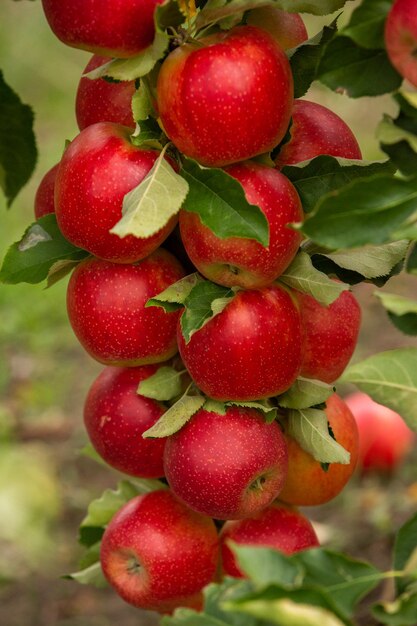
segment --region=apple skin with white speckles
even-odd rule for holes
[[[284,392],[292,385],[299,373],[301,365],[301,324],[299,310],[290,293],[281,286],[275,285],[258,290],[239,291],[223,310],[192,335],[190,341],[186,344],[179,322],[178,327],[178,344],[182,359],[196,385],[209,397],[223,401],[232,400],[239,401],[260,399],[274,396]]]
[[[324,154],[349,159],[360,160],[362,157],[359,145],[353,133],[346,123],[335,113],[322,105],[305,100],[295,100],[292,113],[292,124],[290,128],[290,140],[282,146],[275,161],[278,167],[295,164]]]
[[[252,516],[270,504],[278,495],[286,479],[288,463],[286,445],[281,429],[277,422],[266,423],[263,415],[255,409],[231,406],[226,408],[225,416],[201,408],[182,429],[167,439],[164,455],[165,475],[174,494],[194,510],[218,519],[239,519]]]
[[[34,209],[35,217],[37,220],[45,215],[50,214],[55,212],[54,199],[54,194],[55,184],[59,163],[58,163],[45,173],[37,189],[35,196]]]
[[[224,525],[220,535],[223,573],[226,575],[241,578],[245,577],[243,572],[239,568],[234,555],[228,545],[229,540],[239,545],[260,546],[276,549],[288,555],[310,548],[319,546],[318,538],[310,521],[295,508],[277,501],[249,519],[228,521]]]
[[[153,16],[156,6],[163,0],[42,0],[43,9],[48,22],[55,35],[66,45],[111,57],[126,58],[136,55],[152,43],[155,33]]]
[[[354,295],[348,291],[344,291],[333,303],[326,307],[309,295],[296,292],[296,296],[299,301],[303,333],[303,360],[300,374],[305,377],[320,380],[327,383],[332,383],[340,377],[351,359],[357,343],[361,320],[361,309]]]
[[[160,307],[145,307],[147,301],[184,276],[184,270],[173,255],[161,248],[137,264],[116,264],[94,258],[87,259],[76,267],[68,284],[67,297],[67,307],[69,319],[74,332],[84,348],[93,358],[107,365],[134,366],[156,363],[167,360],[177,352],[176,327],[180,311],[167,313]]]
[[[289,13],[279,9],[274,6],[263,6],[247,12],[246,17],[246,22],[248,25],[255,26],[267,31],[281,46],[285,50],[295,47],[299,45],[308,39],[308,34],[304,23],[300,15],[296,13]]]
[[[104,574],[110,584],[125,601],[137,607],[162,613],[170,613],[179,606],[201,610],[203,601],[201,589],[214,580],[217,567],[219,551],[217,530],[212,519],[194,512],[176,499],[169,490],[160,490],[133,498],[115,514],[103,535],[101,546],[101,563]]]
[[[197,45],[187,43],[171,52],[162,65],[157,84],[157,106],[166,133],[181,152],[207,166],[217,167],[248,159],[271,150],[279,143],[286,133],[290,119],[293,100],[293,80],[288,60],[282,49],[269,34],[256,27],[240,26],[228,31],[223,31],[200,39]]]
[[[80,130],[99,122],[113,122],[135,129],[131,102],[136,89],[134,81],[109,82],[103,78],[93,79],[82,76],[78,84],[75,107],[77,123]],[[85,68],[83,75],[107,63],[110,59],[94,54]]]
[[[138,394],[138,385],[158,371],[157,364],[133,368],[108,367],[103,370],[90,387],[84,406],[84,423],[91,442],[98,454],[112,467],[129,475],[146,478],[159,478],[164,476],[163,461],[165,438],[147,439],[142,437],[143,432],[152,427],[165,411],[166,407],[161,403]]]
[[[385,25],[385,40],[386,48],[390,61],[399,73],[413,85],[417,88],[417,0],[396,0],[390,10]]]
[[[159,247],[174,228],[178,220],[177,216],[172,217],[162,229],[150,237],[142,238],[131,235],[122,238],[109,232],[122,217],[122,208],[124,196],[142,182],[151,169],[159,155],[157,150],[145,150],[134,146],[130,141],[131,128],[109,122],[99,122],[84,129],[70,144],[63,155],[57,175],[55,187],[55,207],[58,224],[63,235],[72,243],[98,257],[109,261],[121,263],[133,263],[146,257]]]
[[[214,282],[226,286],[237,286],[248,289],[260,288],[271,284],[290,264],[297,252],[301,241],[301,234],[286,225],[290,223],[302,221],[304,216],[300,200],[296,190],[289,180],[274,168],[247,161],[226,168],[227,173],[237,179],[242,185],[249,203],[259,206],[265,215],[269,225],[269,246],[265,247],[255,240],[236,237],[219,238],[206,226],[202,223],[198,214],[182,209],[180,213],[180,226],[182,239],[188,255],[193,263],[203,275]]]

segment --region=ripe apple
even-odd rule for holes
[[[184,276],[182,267],[173,255],[160,248],[151,255],[137,264],[131,265],[116,264],[94,258],[88,258],[76,267],[69,282],[67,294],[67,306],[70,323],[79,341],[91,356],[104,364],[113,365],[135,366],[165,361],[177,352],[176,327],[180,311],[166,313],[162,308],[154,307],[144,308],[147,301]]]
[[[202,588],[213,580],[216,570],[219,550],[217,531],[212,520],[193,511],[177,500],[169,490],[160,490],[133,498],[116,513],[103,535],[101,546],[101,565],[108,582],[125,601],[139,608],[169,613],[180,605],[200,609],[202,605]]]
[[[290,120],[293,100],[293,82],[289,63],[284,52],[268,33],[252,26],[239,26],[227,31],[221,31],[198,40],[198,45],[188,43],[172,51],[162,65],[157,84],[157,100],[159,112],[166,133],[181,152],[207,166],[221,166],[247,159],[270,150],[279,143],[285,134]]]
[[[161,403],[137,394],[139,383],[156,373],[158,366],[148,365],[134,368],[106,367],[91,386],[84,405],[84,421],[90,440],[98,454],[112,467],[129,475],[148,478],[164,477],[163,454],[166,439],[144,439],[141,434],[154,425],[166,409]]]
[[[295,508],[279,502],[275,502],[251,518],[241,520],[227,521],[224,525],[220,534],[222,562],[222,568],[225,575],[241,578],[246,577],[237,564],[234,554],[228,545],[229,541],[242,545],[262,546],[276,549],[288,555],[306,549],[319,546],[319,541],[310,521]]]
[[[384,406],[375,402],[366,393],[356,392],[345,398],[345,402],[353,414],[357,424],[359,433],[359,452],[358,465],[363,473],[374,471],[384,473],[389,473],[397,469],[406,456],[411,450],[415,442],[415,435],[407,426],[399,414]]]
[[[270,504],[279,493],[285,481],[287,470],[287,453],[285,441],[280,427],[276,421],[268,425],[262,415],[257,410],[233,406],[227,408],[224,416],[201,408],[182,429],[167,439],[164,455],[165,475],[174,494],[194,510],[218,519],[239,519],[253,515]]]
[[[141,182],[151,169],[159,155],[158,151],[141,149],[130,143],[131,128],[108,122],[101,122],[85,128],[71,143],[63,155],[57,176],[55,190],[55,205],[58,224],[63,234],[70,242],[100,258],[118,263],[132,263],[146,257],[158,248],[175,226],[178,217],[171,218],[165,226],[154,235],[144,238],[129,235],[123,238],[109,232],[122,217],[122,206],[124,196]]]
[[[385,25],[385,40],[387,53],[392,64],[400,74],[412,84],[417,87],[417,0],[396,0],[390,10]]]
[[[35,197],[34,207],[35,217],[37,220],[41,217],[50,213],[54,213],[55,209],[54,202],[54,196],[55,182],[59,164],[58,163],[45,173],[37,189]]]
[[[328,502],[340,493],[351,477],[355,469],[358,457],[359,441],[358,429],[354,417],[345,402],[338,395],[334,394],[327,400],[326,414],[328,421],[337,442],[347,450],[351,455],[349,464],[332,463],[326,471],[319,462],[314,459],[311,455],[302,449],[294,439],[284,432],[288,450],[289,465],[287,479],[278,498],[285,502],[297,506],[316,506]]]
[[[109,57],[117,57],[126,58],[136,55],[152,43],[155,32],[153,17],[155,8],[163,0],[41,0],[46,18],[54,34],[65,44]]]
[[[109,82],[103,78],[92,80],[82,75],[78,86],[75,107],[78,126],[80,130],[98,122],[113,122],[135,129],[135,123],[133,117],[131,103],[135,90],[135,81]],[[84,75],[109,61],[108,58],[94,54],[84,69]]]
[[[249,11],[246,15],[246,24],[258,27],[268,32],[280,45],[285,50],[299,45],[308,39],[308,34],[302,18],[299,14],[286,12],[279,9],[274,6],[265,6]]]
[[[220,400],[233,400],[237,401],[254,400],[274,396],[284,392],[293,384],[299,372],[301,364],[301,327],[299,311],[289,292],[281,286],[275,285],[258,290],[239,291],[223,310],[192,335],[189,344],[185,342],[179,323],[177,338],[182,359],[196,385],[209,397]]]
[[[238,286],[249,289],[263,287],[272,283],[290,264],[298,250],[301,240],[300,234],[286,226],[288,223],[302,221],[304,217],[300,200],[296,190],[290,181],[274,168],[248,161],[227,167],[227,172],[242,184],[248,202],[259,206],[267,218],[269,224],[270,238],[269,246],[266,248],[254,240],[232,237],[221,239],[202,223],[198,214],[184,210],[180,211],[180,225],[182,240],[190,258],[199,271],[210,280],[225,286]]]
[[[308,378],[318,379],[327,383],[334,382],[343,372],[351,358],[357,343],[361,320],[361,312],[359,304],[351,292],[345,291],[328,307],[322,305],[309,295],[297,293],[301,314],[303,337],[303,360],[301,368],[301,375]]]
[[[295,100],[292,115],[292,124],[290,128],[290,140],[281,147],[275,162],[279,168],[311,159],[319,155],[325,154],[348,159],[361,159],[362,155],[356,138],[348,126],[339,116],[329,109],[319,104],[305,100]]]

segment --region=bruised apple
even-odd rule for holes
[[[59,163],[49,169],[43,177],[38,187],[35,196],[34,209],[36,220],[43,216],[55,212],[54,195],[55,184]]]
[[[246,15],[246,24],[256,26],[268,32],[281,46],[285,50],[299,45],[308,39],[308,34],[303,21],[300,15],[296,13],[290,13],[281,10],[273,6],[264,6],[251,10]]]
[[[219,238],[206,226],[202,223],[198,214],[183,209],[180,213],[180,226],[182,239],[188,255],[193,263],[204,276],[219,284],[227,286],[238,286],[249,289],[263,287],[269,285],[288,267],[298,250],[302,238],[298,232],[287,227],[287,223],[303,221],[303,213],[300,200],[296,190],[290,181],[274,168],[248,161],[225,168],[227,172],[242,184],[248,202],[259,206],[267,218],[269,226],[269,246],[265,247],[255,240],[236,237]]]
[[[165,443],[164,438],[146,439],[142,437],[143,432],[155,424],[166,409],[161,403],[138,394],[138,385],[157,372],[159,366],[147,365],[133,368],[109,367],[104,369],[90,387],[84,406],[84,422],[91,442],[98,454],[111,466],[120,471],[133,476],[148,478],[164,477],[163,462],[163,454]]]
[[[166,133],[180,151],[204,165],[215,167],[245,160],[273,149],[285,135],[290,119],[293,100],[293,80],[288,60],[282,49],[267,32],[253,26],[239,26],[227,31],[221,31],[200,39],[197,44],[187,43],[171,52],[161,67],[157,85],[157,99],[159,114]]]
[[[85,350],[95,359],[105,364],[114,365],[137,366],[165,361],[177,352],[176,329],[179,312],[166,313],[162,308],[156,307],[145,308],[146,302],[151,298],[182,278],[184,274],[182,267],[173,255],[160,248],[147,258],[136,264],[129,265],[116,264],[94,258],[88,258],[77,266],[70,279],[67,292],[67,307],[69,319],[74,332]]]
[[[109,524],[102,538],[100,555],[102,570],[109,583],[125,601],[139,608],[170,614],[178,606],[186,606],[199,610],[202,606],[202,588],[214,579],[218,558],[218,537],[214,521],[193,511],[177,500],[169,490],[158,490],[132,499],[118,511]]]
[[[276,549],[288,555],[306,549],[319,546],[318,538],[310,521],[295,508],[279,502],[275,502],[254,516],[247,519],[228,521],[224,524],[220,535],[222,563],[222,570],[225,575],[241,578],[245,575],[240,569],[233,553],[228,544],[229,540],[239,545],[262,546]]]
[[[297,441],[284,432],[288,450],[289,464],[287,478],[279,497],[282,501],[297,506],[316,506],[328,502],[340,493],[351,477],[355,469],[358,457],[359,443],[358,429],[354,417],[345,402],[338,395],[334,394],[327,401],[326,413],[330,427],[337,442],[350,453],[350,460],[349,464],[331,463],[327,470],[323,468],[320,462],[316,460],[308,453],[301,448]]]
[[[390,61],[399,73],[413,85],[417,87],[417,0],[396,0],[390,10],[385,25],[385,40],[386,48]]]
[[[205,394],[214,399],[242,401],[265,398],[281,394],[292,385],[300,371],[301,361],[301,328],[300,315],[296,304],[288,291],[276,284],[259,290],[239,291],[223,310],[192,335],[187,344],[178,324],[178,343],[181,356],[185,365],[196,384]]]
[[[287,453],[285,440],[278,422],[266,423],[264,417],[257,410],[233,406],[227,408],[224,415],[201,408],[182,429],[167,439],[164,455],[165,474],[173,493],[194,510],[218,519],[239,519],[253,515],[270,504],[279,493],[284,483],[287,471]]]

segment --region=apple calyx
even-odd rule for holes
[[[139,561],[136,555],[132,555],[128,560],[126,565],[126,569],[129,575],[136,575],[140,574],[143,570],[143,567]]]

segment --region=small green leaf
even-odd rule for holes
[[[277,398],[277,402],[280,407],[288,409],[306,409],[325,402],[334,392],[334,387],[322,382],[318,380],[313,380],[299,377],[288,391]]]
[[[109,586],[103,574],[100,562],[97,562],[82,570],[62,577],[64,578],[74,580],[80,584],[85,585],[90,585],[97,588],[103,588]]]
[[[289,559],[284,553],[274,549],[263,547],[251,547],[228,542],[229,545],[237,560],[240,569],[254,582],[257,587],[265,587],[268,585],[276,583],[289,589],[299,587],[302,581],[304,572],[298,563]]]
[[[184,301],[185,310],[181,317],[181,330],[187,344],[190,340],[192,335],[203,327],[214,317],[222,312],[236,294],[238,288],[232,288],[224,287],[208,281],[198,281]]]
[[[383,624],[389,626],[415,626],[416,622],[417,608],[417,593],[404,593],[396,599],[391,602],[383,602],[377,604],[372,607],[372,615],[378,620],[378,624]]]
[[[374,49],[381,49],[385,47],[384,29],[387,16],[392,6],[392,0],[363,0],[360,6],[355,9],[347,26],[341,30],[341,34],[354,40],[356,44],[365,48]]]
[[[148,438],[162,438],[170,436],[182,428],[190,419],[204,404],[206,400],[203,396],[198,395],[192,396],[187,395],[189,390],[188,388],[184,395],[162,415],[158,421],[149,429],[143,433],[143,437]]]
[[[152,118],[149,118],[145,120],[141,120],[137,127],[135,132],[131,137],[132,144],[138,147],[142,147],[145,149],[151,149],[159,151],[163,149],[163,133],[156,120]]]
[[[334,463],[349,464],[350,460],[350,453],[343,448],[331,435],[328,426],[328,420],[325,412],[317,409],[303,409],[301,410],[290,410],[288,420],[288,434],[299,443],[302,449],[309,453],[316,460],[322,463]]]
[[[226,407],[225,403],[209,398],[207,398],[205,402],[203,407],[205,411],[216,413],[222,416],[226,415]]]
[[[189,294],[196,285],[204,280],[198,273],[193,273],[193,274],[186,276],[170,286],[162,292],[148,301],[145,306],[147,307],[154,306],[158,306],[164,308],[168,313],[182,308]]]
[[[153,113],[153,107],[148,90],[146,87],[145,83],[141,80],[138,88],[135,92],[132,98],[132,111],[134,120],[137,122],[145,120]]]
[[[396,538],[394,548],[394,568],[399,571],[406,570],[407,566],[410,562],[410,557],[415,554],[417,547],[417,513],[405,522],[398,532]],[[410,578],[396,578],[396,588],[398,595],[405,592],[410,581]]]
[[[417,244],[414,244],[408,257],[406,263],[406,271],[411,274],[413,275],[417,275]]]
[[[181,174],[188,183],[189,191],[184,203],[184,209],[198,214],[203,224],[212,230],[217,237],[221,238],[236,237],[254,239],[264,246],[268,246],[269,240],[269,226],[267,218],[260,208],[249,203],[246,199],[242,185],[235,179],[223,170],[214,168],[204,168],[191,159],[185,159],[182,167]]]
[[[417,135],[410,131],[396,124],[396,120],[385,114],[382,121],[379,124],[377,128],[377,137],[382,144],[391,145],[402,141],[406,141],[413,151],[417,153]],[[417,131],[417,124],[416,129]]]
[[[163,366],[158,369],[156,373],[141,382],[138,388],[138,394],[153,399],[160,401],[167,401],[172,399],[181,394],[182,390],[182,382],[181,378],[184,372],[184,371],[179,372],[172,367],[168,366]]]
[[[304,252],[299,252],[291,264],[279,278],[279,281],[292,288],[303,293],[310,295],[323,305],[328,306],[338,298],[342,292],[349,289],[348,285],[332,280],[325,274],[316,269],[313,265],[310,256]]]
[[[359,389],[372,397],[376,402],[384,405],[399,413],[411,429],[417,432],[417,415],[416,411],[417,401],[417,348],[405,348],[383,352],[372,356],[359,363],[351,366],[345,371],[340,380],[342,382],[354,383]]]
[[[61,260],[54,263],[49,270],[47,277],[47,288],[49,288],[67,276],[78,265],[80,261],[76,260],[67,259],[65,260]]]
[[[413,300],[409,298],[384,292],[374,292],[374,294],[381,302],[388,314],[393,324],[402,332],[409,335],[417,335],[417,300]]]
[[[123,201],[122,218],[110,231],[122,238],[128,235],[133,235],[140,238],[150,237],[162,229],[173,216],[177,215],[188,192],[188,186],[185,180],[178,175],[166,159],[163,150],[149,172],[139,185],[126,194]]]
[[[262,413],[264,418],[267,423],[271,423],[276,420],[277,414],[277,407],[271,406],[267,401],[263,402],[249,401],[228,401],[226,406],[236,406],[246,408],[254,409]]]

